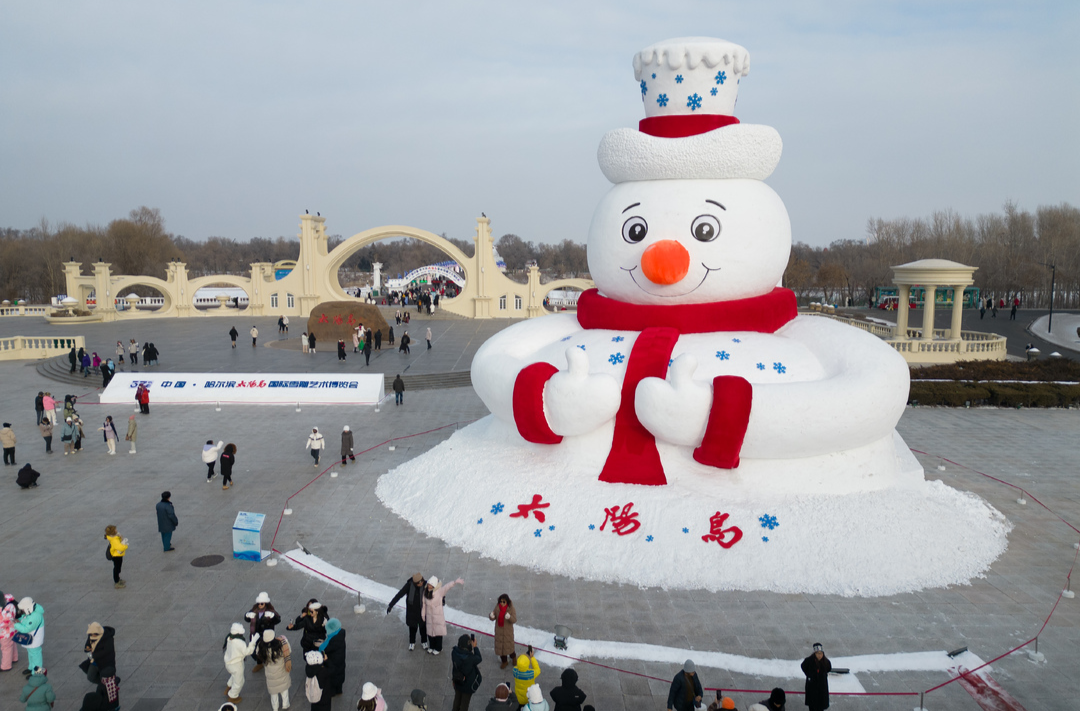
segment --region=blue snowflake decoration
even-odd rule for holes
[[[540,538],[542,535],[542,530],[537,528],[534,532],[534,537]]]
[[[763,536],[762,539],[763,542],[769,542],[769,538],[767,536]]]
[[[685,527],[681,529],[684,534],[688,534],[689,533],[689,529],[687,527]]]
[[[656,78],[656,74],[654,72],[651,76],[652,79],[655,79]]]
[[[595,530],[595,525],[593,524],[589,524],[588,529],[591,530]]]
[[[584,351],[586,348],[584,344],[580,344],[576,347]]]
[[[688,97],[687,107],[694,111],[701,107],[702,103],[702,98],[696,93]]]
[[[715,78],[716,83],[719,85],[723,85],[727,78],[725,71],[719,71]]]
[[[616,336],[611,339],[613,343],[614,342],[621,342],[625,340],[625,338],[621,336]]]
[[[734,343],[741,343],[741,339],[737,338],[733,338],[732,341]]]
[[[659,94],[656,100],[660,107],[665,107],[668,102],[668,98],[666,94]]]
[[[782,374],[786,373],[786,367],[782,363],[778,362],[773,362],[773,368],[778,374]]]
[[[560,340],[564,342],[570,340],[570,338],[573,336],[567,336],[561,339]]]
[[[483,519],[481,517],[477,522],[478,525],[483,523]]]
[[[730,354],[725,351],[717,351],[716,356],[720,361],[725,361],[730,359]]]
[[[779,524],[778,523],[777,517],[771,515],[765,514],[758,518],[762,528],[766,528],[773,531]]]
[[[504,510],[504,506],[500,501],[491,507],[491,514],[496,515],[500,513]]]
[[[555,526],[553,525],[551,525],[548,527],[549,531],[553,531],[555,530]]]
[[[675,79],[676,83],[682,84],[683,80],[683,76],[681,75],[677,75]]]
[[[651,534],[646,537],[646,541],[649,542],[653,542],[654,538]]]
[[[714,88],[711,88],[710,93],[712,96],[716,96],[718,92],[718,90],[716,87],[712,87]]]
[[[673,364],[673,359],[669,359],[668,363],[668,367],[671,367]]]
[[[640,87],[643,98],[647,93],[647,85],[646,83],[643,79],[640,84]]]
[[[625,355],[621,353],[616,353],[611,355],[608,359],[610,363],[614,365],[618,365],[625,361]]]
[[[763,363],[760,362],[756,364],[757,369],[763,371],[767,368],[766,367]]]

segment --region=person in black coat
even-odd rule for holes
[[[415,648],[416,633],[419,628],[420,639],[423,649],[428,649],[426,626],[422,618],[423,596],[426,582],[421,573],[416,573],[401,589],[390,602],[387,608],[387,616],[400,599],[405,598],[406,623],[409,630],[409,650],[411,651]]]
[[[577,687],[578,675],[574,669],[568,668],[561,673],[561,685],[551,690],[550,695],[554,705],[552,711],[581,711],[581,706],[587,695]]]
[[[38,486],[37,481],[41,474],[33,469],[30,463],[26,463],[17,473],[16,482],[22,489],[26,489]]]
[[[696,673],[696,667],[693,661],[688,659],[684,664],[683,669],[674,677],[670,687],[667,702],[667,711],[692,711],[701,701],[703,694],[702,685]]]
[[[326,623],[326,640],[319,646],[318,650],[323,653],[325,661],[322,666],[326,668],[328,672],[327,684],[324,688],[329,696],[337,696],[342,694],[346,670],[346,634],[339,620],[331,617]]]
[[[97,683],[102,676],[102,669],[115,668],[115,629],[107,626],[103,627],[99,623],[95,622],[89,625],[84,651],[88,657],[79,666],[92,683]],[[90,667],[94,667],[93,672]]]
[[[325,624],[328,618],[327,608],[321,604],[318,600],[313,598],[309,600],[305,607],[292,623],[287,626],[287,630],[303,630],[300,645],[304,653],[315,650],[326,636]]]
[[[469,635],[460,635],[457,646],[451,652],[452,670],[451,675],[452,683],[455,693],[452,711],[467,711],[473,694],[482,680],[478,666],[482,660],[481,653],[474,638]]]
[[[786,703],[786,692],[781,688],[777,687],[772,689],[770,697],[759,702],[760,705],[765,707],[769,711],[785,711]]]
[[[239,334],[234,325],[229,331],[229,335],[231,339],[232,344],[232,348],[236,349],[236,340]]]
[[[831,670],[831,662],[825,655],[821,644],[816,642],[813,646],[813,654],[804,659],[801,665],[801,669],[806,677],[805,688],[805,705],[812,711],[823,711],[829,708],[829,701],[828,674]]]

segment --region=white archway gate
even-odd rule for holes
[[[466,282],[463,276],[459,274],[451,268],[439,265],[428,265],[412,270],[399,279],[386,279],[387,288],[392,289],[399,289],[424,276],[432,276],[445,278],[460,287],[464,286]]]

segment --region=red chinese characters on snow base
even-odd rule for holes
[[[741,529],[736,526],[732,526],[728,528],[723,527],[730,514],[725,513],[721,514],[718,510],[710,519],[710,533],[701,537],[704,542],[715,542],[723,548],[728,549],[740,541],[744,535]]]
[[[601,531],[605,530],[606,525],[611,522],[613,532],[620,536],[627,535],[636,531],[640,528],[641,523],[638,519],[640,513],[631,511],[634,504],[631,501],[620,508],[618,504],[609,508],[605,508],[605,518],[600,527]]]
[[[544,523],[546,518],[544,512],[538,509],[549,508],[551,503],[542,503],[542,495],[534,493],[531,504],[518,504],[518,512],[508,515],[512,518],[519,518],[528,519],[530,514],[534,515],[537,521]]]

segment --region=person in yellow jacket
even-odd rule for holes
[[[520,655],[517,659],[513,674],[514,678],[514,691],[519,704],[523,706],[528,703],[527,689],[535,683],[541,672],[540,666],[535,658],[533,649],[530,644],[525,655]]]
[[[119,589],[126,587],[125,581],[120,578],[124,557],[128,548],[128,543],[127,539],[120,536],[115,525],[106,526],[104,538],[109,542],[108,557],[113,561],[113,571],[114,587]]]

